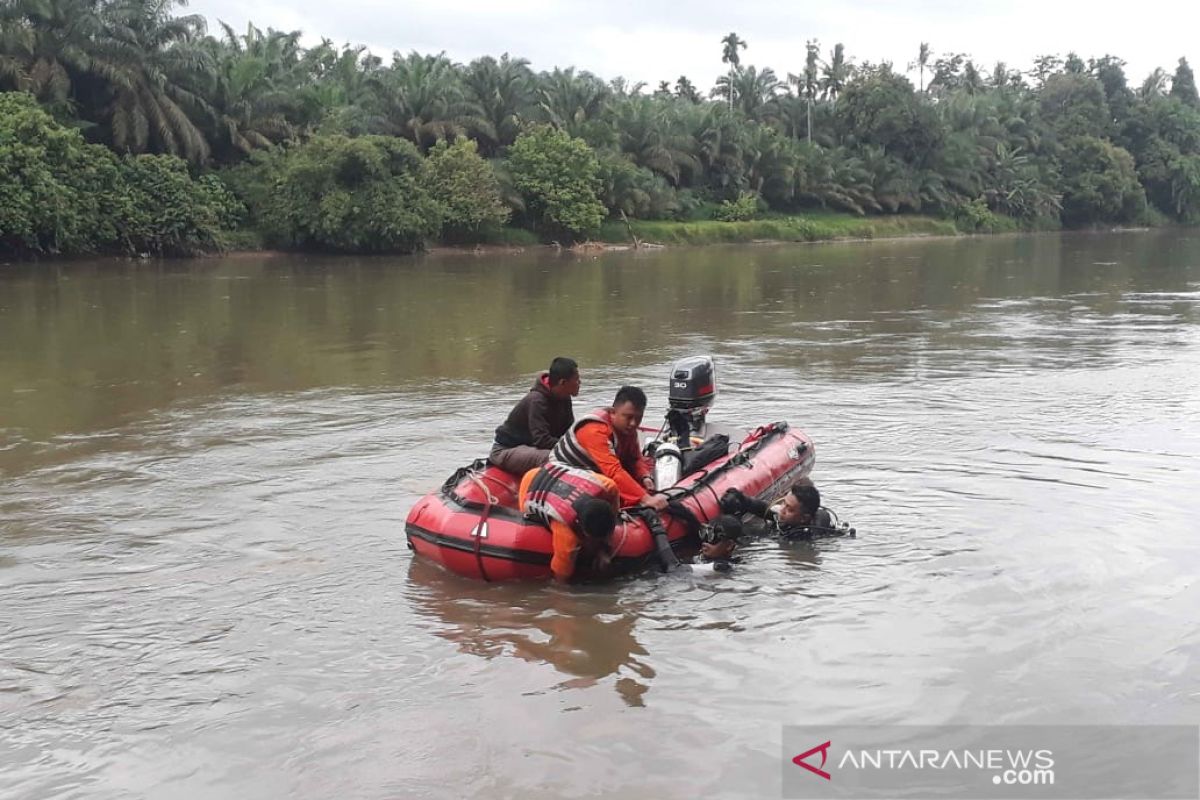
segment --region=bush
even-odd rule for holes
[[[958,230],[969,233],[974,232],[996,232],[1002,228],[1001,218],[990,210],[984,198],[980,197],[970,201],[958,202],[951,207],[950,216]]]
[[[598,198],[600,168],[595,154],[587,143],[564,132],[547,126],[539,126],[521,134],[509,149],[508,164],[514,183],[525,201],[527,212],[534,224],[550,233],[576,239],[596,232],[605,217],[605,208]]]
[[[491,166],[478,155],[476,142],[468,139],[460,139],[451,144],[442,139],[429,151],[426,163],[426,180],[431,196],[441,204],[443,211],[442,221],[451,238],[477,238],[480,230],[496,228],[508,221],[512,213],[501,198],[500,185]]]
[[[0,249],[18,253],[89,254],[93,253],[181,255],[219,249],[221,226],[235,224],[241,212],[240,205],[216,178],[192,179],[183,160],[170,156],[141,156],[119,159],[104,146],[87,144],[77,130],[63,127],[39,107],[30,95],[4,92],[0,96]]]
[[[754,219],[758,212],[758,200],[755,194],[743,191],[736,200],[726,200],[719,205],[714,213],[714,218],[720,221],[731,222],[736,222]]]
[[[1070,226],[1100,222],[1133,222],[1142,219],[1146,212],[1146,199],[1144,190],[1138,181],[1133,158],[1128,151],[1095,137],[1079,136],[1068,141],[1062,162],[1063,194],[1063,221]]]
[[[273,177],[272,188],[258,214],[269,242],[280,246],[351,252],[410,252],[422,248],[426,239],[438,236],[445,210],[429,191],[424,162],[417,148],[406,140],[373,135],[354,139],[338,134],[317,137],[263,165]]]
[[[220,232],[222,228],[233,228],[243,215],[241,205],[215,176],[206,176],[193,181],[182,159],[165,155],[126,156],[121,163],[122,188],[116,204],[117,227],[126,252],[159,255],[188,255],[220,249]]]

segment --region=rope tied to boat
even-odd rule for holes
[[[467,476],[483,493],[485,500],[480,518],[475,529],[473,551],[478,569],[482,578],[486,582],[490,582],[483,560],[481,550],[482,539],[487,530],[487,522],[493,505],[497,500],[482,479],[479,472],[471,472]]]

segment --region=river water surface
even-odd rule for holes
[[[1200,719],[1200,233],[1186,231],[686,250],[580,258],[540,254],[393,259],[252,258],[163,264],[87,263],[0,266],[0,798],[778,797],[781,725],[832,723],[1197,723]],[[733,576],[706,580],[631,579],[605,586],[482,585],[411,558],[402,523],[413,501],[486,449],[493,428],[553,355],[574,355],[584,371],[577,411],[605,402],[621,382],[641,383],[661,415],[670,361],[699,352],[716,357],[720,392],[713,418],[746,426],[782,418],[809,431],[817,446],[816,482],[827,504],[858,528],[858,538],[789,546],[757,541]]]

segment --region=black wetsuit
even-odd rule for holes
[[[845,534],[835,526],[832,513],[824,507],[819,508],[811,525],[791,526],[782,525],[776,513],[766,502],[747,497],[742,504],[742,512],[760,518],[764,521],[765,532],[786,539],[806,539],[823,536],[840,536]]]

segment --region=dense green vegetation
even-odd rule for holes
[[[245,224],[269,246],[348,251],[412,250],[429,241],[571,241],[624,232],[659,240],[726,240],[777,230],[787,239],[823,236],[832,210],[876,221],[859,230],[883,229],[894,215],[934,215],[965,231],[1200,220],[1200,103],[1190,65],[1181,58],[1172,76],[1160,69],[1131,89],[1121,59],[1042,56],[1024,73],[999,63],[987,71],[962,53],[937,54],[922,42],[910,67],[917,85],[889,63],[851,63],[841,43],[826,52],[810,40],[790,73],[743,63],[751,48],[732,32],[719,43],[724,72],[707,94],[685,76],[648,88],[566,67],[536,73],[523,58],[485,57],[460,65],[441,55],[396,53],[388,63],[360,47],[300,46],[300,32],[222,29],[212,36],[198,16],[175,16],[174,0],[7,0],[0,7],[0,82],[6,119],[0,127],[0,250],[22,252],[188,252],[221,246],[223,230]]]
[[[220,246],[220,232],[236,224],[243,209],[222,182],[210,174],[194,179],[181,159],[166,155],[143,154],[120,157],[104,146],[86,143],[79,131],[57,123],[26,94],[0,93],[0,253],[65,252],[184,255],[213,250]]]

